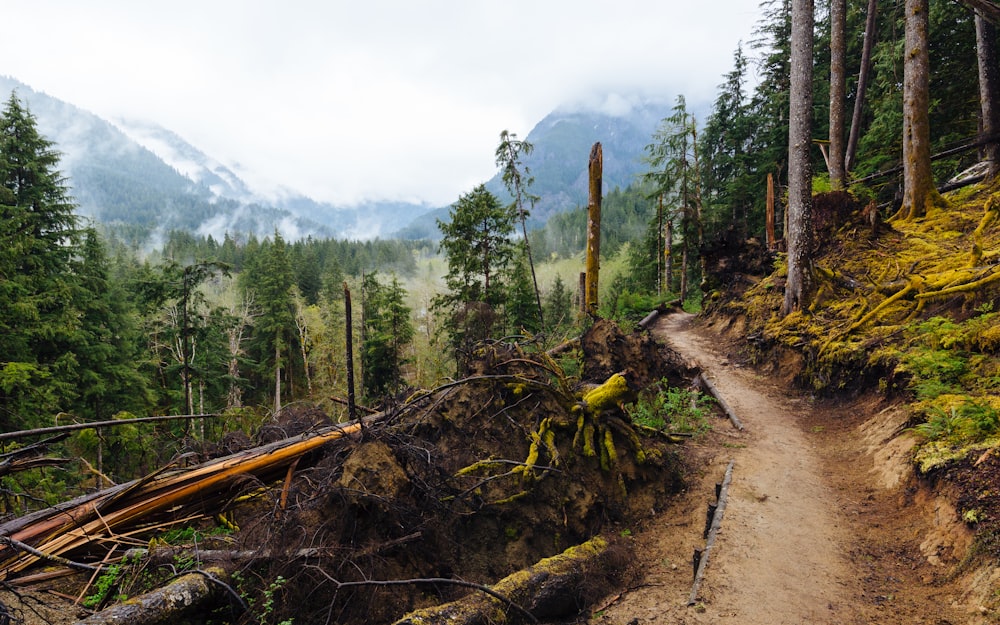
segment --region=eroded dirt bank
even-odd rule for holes
[[[716,332],[699,324],[691,315],[675,314],[661,318],[652,330],[655,336],[704,368],[747,428],[741,433],[720,420],[712,434],[690,445],[693,471],[688,493],[669,511],[634,533],[647,575],[643,585],[608,599],[593,621],[604,623],[659,623],[678,624],[732,622],[751,624],[834,623],[994,623],[962,581],[973,577],[955,574],[970,543],[969,535],[942,498],[933,497],[910,476],[906,435],[899,437],[900,417],[868,397],[849,404],[831,404],[813,400],[744,367]],[[704,543],[705,508],[730,459],[736,463],[724,520],[696,605],[687,606],[692,578],[691,554]]]

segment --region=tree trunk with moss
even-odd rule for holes
[[[929,91],[930,70],[929,53],[929,13],[928,0],[905,0],[904,68],[903,91],[903,201],[898,217],[905,219],[913,219],[925,216],[929,207],[939,203],[940,199],[934,185],[931,168],[931,155],[929,109],[930,96]]]
[[[394,625],[427,625],[436,624],[461,625],[499,625],[530,622],[525,611],[538,620],[554,620],[576,615],[586,603],[587,595],[583,590],[587,579],[597,580],[608,577],[613,571],[608,556],[608,543],[600,536],[557,555],[540,561],[503,579],[489,589],[507,600],[503,601],[494,596],[480,592],[475,592],[461,599],[430,608],[420,609],[405,616]]]
[[[206,615],[228,599],[236,603],[239,599],[228,590],[228,575],[222,568],[212,568],[200,573],[190,573],[182,576],[165,586],[91,615],[76,624],[79,625],[170,625],[181,622],[188,617]]]
[[[807,307],[813,290],[812,269],[812,203],[811,186],[812,170],[810,156],[812,120],[812,81],[814,8],[813,0],[792,0],[792,13],[790,92],[789,157],[787,256],[788,267],[783,309],[784,315]]]
[[[585,309],[588,314],[596,317],[598,306],[598,283],[599,271],[602,182],[603,157],[601,144],[597,142],[593,145],[589,160],[589,188],[586,265]]]

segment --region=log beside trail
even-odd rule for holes
[[[414,611],[397,621],[394,625],[500,625],[566,617],[577,613],[583,604],[583,583],[586,577],[610,573],[611,565],[607,556],[610,547],[605,539],[597,537],[512,574],[490,587],[491,594],[475,592],[460,599],[434,607]],[[507,599],[502,602],[493,593]]]
[[[91,615],[74,625],[165,625],[181,622],[184,617],[206,613],[218,605],[230,600],[238,606],[241,601],[228,585],[228,574],[219,567],[185,574],[165,586]]]
[[[696,380],[702,386],[706,389],[717,402],[720,407],[724,412],[737,430],[743,431],[745,427],[732,408],[719,392],[717,388],[707,375],[702,371]]]

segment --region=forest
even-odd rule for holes
[[[994,302],[987,267],[996,254],[989,231],[997,205],[986,203],[986,217],[935,226],[974,239],[970,274],[945,276],[945,259],[918,285],[902,271],[883,274],[858,302],[838,289],[874,268],[862,249],[829,260],[832,232],[843,226],[906,230],[911,220],[932,214],[939,189],[980,161],[995,165],[972,180],[988,186],[995,175],[997,36],[992,16],[950,0],[924,0],[926,77],[924,116],[926,173],[914,172],[908,138],[918,126],[909,116],[907,54],[916,0],[827,2],[767,0],[753,41],[737,44],[707,119],[695,119],[682,95],[651,137],[644,156],[649,171],[627,188],[608,189],[601,200],[601,281],[598,314],[585,314],[578,287],[587,241],[588,207],[554,215],[541,227],[529,230],[525,221],[535,201],[532,176],[521,161],[533,146],[504,131],[495,156],[513,202],[507,205],[481,185],[455,199],[438,241],[302,239],[227,233],[222,240],[174,229],[154,252],[133,248],[110,228],[77,216],[71,181],[60,174],[59,147],[40,134],[30,110],[12,93],[0,112],[0,432],[158,416],[188,418],[79,430],[48,445],[44,462],[0,475],[0,511],[10,518],[151,474],[188,453],[203,454],[237,431],[251,439],[280,421],[283,411],[320,411],[331,424],[394,409],[425,390],[476,373],[483,351],[533,345],[541,352],[585,333],[601,320],[612,320],[628,333],[650,310],[666,305],[746,320],[758,355],[775,348],[802,348],[810,364],[798,380],[822,392],[843,388],[855,367],[881,373],[883,390],[915,394],[929,439],[948,440],[948,415],[965,415],[981,428],[968,436],[980,441],[993,434],[983,415],[991,404],[962,383],[983,361],[962,365],[942,334],[948,322],[927,318],[924,302],[974,291],[958,308],[978,311],[978,330],[956,328],[985,355],[998,342],[986,333]],[[797,153],[790,148],[803,101],[810,119]],[[872,336],[860,333],[886,316],[896,320]],[[805,290],[787,300],[804,261]],[[968,415],[947,402],[964,393]],[[792,18],[808,3],[805,31]],[[915,295],[917,303],[902,312],[892,308]],[[933,350],[919,342],[929,334],[940,337]],[[796,231],[803,213],[810,222],[804,235]],[[562,362],[569,378],[582,363]],[[889,342],[888,335],[905,338],[908,347]],[[849,329],[831,335],[825,322]],[[28,441],[6,445],[11,454]]]

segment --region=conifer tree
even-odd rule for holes
[[[0,113],[0,414],[0,428],[22,427],[34,424],[43,415],[64,409],[78,391],[70,378],[76,371],[75,356],[69,347],[67,332],[76,322],[72,301],[74,282],[72,260],[80,251],[80,235],[75,210],[63,177],[58,170],[59,156],[52,143],[39,134],[35,118],[13,92]]]
[[[463,355],[476,342],[490,337],[503,313],[506,296],[503,278],[517,250],[510,238],[516,217],[511,206],[505,206],[483,185],[479,185],[469,193],[461,196],[449,211],[450,219],[446,222],[439,220],[438,225],[443,235],[440,248],[446,255],[448,270],[444,280],[449,291],[436,297],[432,306],[446,315],[445,329],[462,367]]]
[[[279,413],[282,405],[282,375],[290,372],[292,359],[295,353],[294,339],[295,333],[295,311],[292,290],[296,282],[285,241],[276,230],[272,241],[265,240],[261,245],[259,255],[252,264],[248,255],[248,270],[241,275],[245,291],[252,292],[259,313],[254,322],[253,340],[255,359],[264,378],[271,377],[274,391],[273,400],[275,413]]]
[[[405,350],[414,338],[414,329],[410,319],[410,309],[405,303],[405,292],[395,275],[388,284],[380,283],[377,272],[364,276],[362,288],[363,292],[364,329],[362,347],[362,368],[365,393],[369,398],[377,399],[393,393],[402,387],[404,382],[403,367],[407,361]]]

